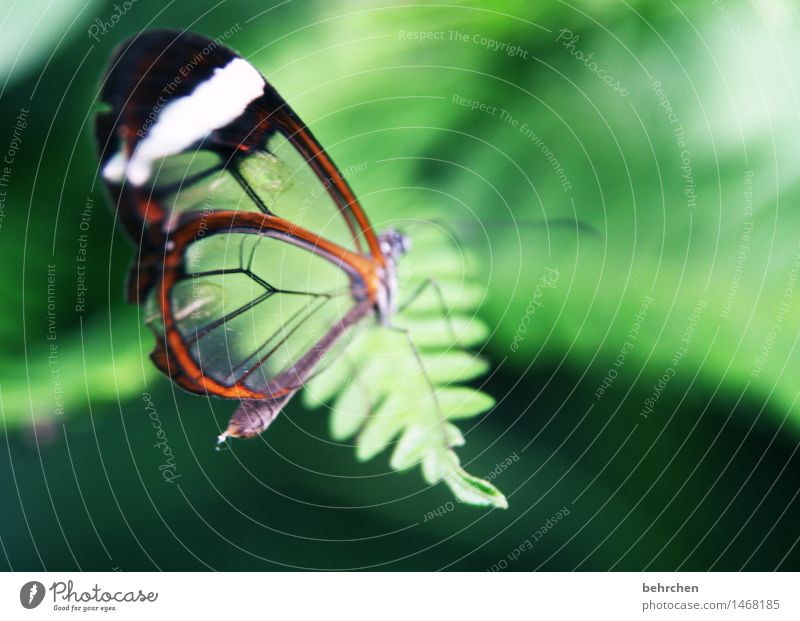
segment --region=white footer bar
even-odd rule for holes
[[[399,621],[441,619],[499,619],[510,616],[523,619],[742,619],[800,619],[799,573],[570,573],[219,573],[7,573],[0,576],[0,619],[179,619],[187,613],[202,619],[222,618],[232,620],[256,618],[290,620],[299,619]]]

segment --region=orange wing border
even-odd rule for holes
[[[163,324],[163,334],[156,334],[156,345],[150,357],[159,369],[185,390],[196,394],[241,399],[276,399],[296,391],[298,385],[282,385],[280,376],[273,381],[275,386],[270,392],[257,392],[240,383],[227,386],[206,375],[190,354],[189,348],[177,327],[170,299],[170,292],[177,282],[186,277],[184,256],[187,250],[196,239],[210,235],[242,232],[276,238],[302,247],[330,261],[346,271],[351,279],[351,286],[356,304],[337,326],[332,326],[326,338],[332,342],[319,344],[295,363],[293,377],[309,375],[316,362],[341,334],[371,312],[376,304],[380,280],[380,265],[371,258],[351,251],[279,217],[250,212],[218,211],[208,214],[189,214],[166,240],[163,258],[163,269],[155,285],[154,294],[158,296],[157,303]],[[154,262],[154,258],[142,257],[144,261]]]

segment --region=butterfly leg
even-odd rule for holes
[[[437,297],[443,317],[447,324],[448,331],[454,343],[459,341],[439,282],[433,278],[428,278],[420,284],[404,302],[399,307],[398,312],[402,312],[409,308],[428,288],[432,289]]]
[[[443,436],[445,446],[449,446],[450,443],[445,430],[445,420],[436,388],[425,366],[421,355],[417,347],[409,330],[406,328],[389,324],[386,329],[403,334],[407,341],[410,349],[422,373],[431,394],[439,423],[439,427]]]

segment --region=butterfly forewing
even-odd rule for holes
[[[344,177],[284,100],[247,61],[225,47],[197,35],[152,30],[123,45],[113,60],[101,96],[111,110],[98,115],[96,125],[101,157],[101,174],[119,201],[124,222],[138,243],[140,231],[130,223],[158,224],[163,230],[172,229],[179,214],[225,209],[271,213],[290,220],[349,249],[382,260],[378,242]]]
[[[149,180],[142,189],[153,203],[158,204],[168,215],[164,222],[167,230],[174,228],[183,214],[219,210],[249,211],[275,215],[310,230],[352,252],[361,252],[364,245],[360,236],[355,236],[331,194],[335,187],[335,179],[321,180],[290,141],[283,134],[275,133],[264,146],[264,151],[259,150],[225,161],[223,157],[200,146],[194,150],[163,158],[155,164]]]
[[[352,230],[343,215],[347,214],[334,201],[338,178],[320,178],[290,140],[282,134],[274,134],[266,144],[267,154],[243,158],[241,169],[242,176],[274,214],[312,231],[329,240],[351,251],[362,252],[362,243],[357,231]]]

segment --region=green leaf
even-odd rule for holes
[[[424,355],[423,359],[432,381],[437,384],[445,384],[449,382],[466,382],[481,376],[487,372],[489,365],[486,360],[467,352],[461,351],[450,351],[431,355]]]
[[[447,307],[452,311],[469,312],[481,304],[486,294],[484,288],[474,283],[460,281],[442,280],[437,280],[435,286],[428,286],[414,301],[413,305],[409,307],[408,312],[409,316],[427,315],[433,312],[441,312],[443,300],[446,300]]]
[[[383,403],[380,408],[370,416],[357,440],[357,458],[362,461],[369,460],[380,452],[399,434],[409,421],[414,419],[412,405],[402,392],[397,392],[391,394]]]
[[[442,410],[446,412],[449,419],[462,419],[471,417],[491,409],[494,405],[495,401],[490,395],[470,388],[462,387],[446,387],[438,390],[437,393]]]
[[[489,334],[488,326],[478,318],[461,315],[450,315],[448,319],[443,317],[434,319],[404,318],[403,324],[412,333],[416,345],[421,348],[442,349],[453,346],[466,347],[473,347],[484,342]]]
[[[504,509],[509,506],[504,495],[489,482],[466,473],[461,467],[457,455],[451,450],[446,450],[429,453],[423,462],[423,471],[426,481],[432,484],[443,480],[459,500],[468,504],[493,506]]]
[[[313,390],[308,388],[302,392],[302,399],[305,406],[311,408],[316,407],[331,400],[342,389],[342,385],[348,381],[348,377],[352,374],[352,370],[345,365],[334,365],[324,373],[316,377],[313,383]]]
[[[399,441],[390,461],[391,467],[396,470],[402,470],[407,469],[415,465],[421,461],[429,447],[430,441],[427,428],[421,425],[412,424],[407,427],[404,433]]]
[[[465,503],[477,505],[488,505],[504,509],[508,508],[508,502],[504,495],[495,487],[489,482],[466,473],[463,469],[459,468],[453,475],[444,480],[458,499]]]
[[[474,316],[475,307],[484,298],[479,288],[469,281],[444,280],[440,292],[444,296],[457,296],[458,313],[451,314],[450,300],[431,289],[416,297],[408,309],[392,319],[407,330],[417,350],[412,349],[407,336],[400,331],[378,327],[361,332],[349,346],[339,363],[318,376],[304,388],[304,402],[313,407],[331,403],[330,433],[338,442],[356,436],[356,457],[360,462],[369,460],[391,448],[390,467],[400,472],[421,464],[424,479],[431,485],[444,482],[460,502],[481,506],[508,507],[505,498],[493,485],[464,471],[453,449],[466,443],[461,431],[449,421],[468,418],[490,410],[495,402],[491,396],[463,384],[486,373],[489,367],[487,361],[462,348],[468,345],[482,344],[489,332],[488,326]],[[412,296],[421,284],[411,279],[402,290]],[[436,277],[437,261],[429,263],[429,276]],[[424,311],[415,307],[419,301]]]
[[[369,412],[370,404],[366,402],[357,387],[351,386],[339,394],[334,406],[330,426],[332,437],[339,442],[351,438],[363,424]]]
[[[431,443],[430,430],[419,425],[410,425],[399,441],[390,461],[392,468],[399,470],[410,468],[420,462],[429,450]],[[445,426],[449,446],[462,446],[465,441],[459,429],[448,422]]]

